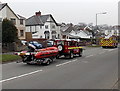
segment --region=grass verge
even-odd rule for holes
[[[0,55],[0,63],[4,63],[14,61],[21,59],[21,57],[16,55],[8,54],[2,54],[4,55]]]

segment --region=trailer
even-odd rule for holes
[[[58,48],[56,47],[50,47],[42,49],[37,49],[37,50],[30,52],[32,51],[26,51],[16,52],[13,54],[18,55],[22,57],[22,61],[23,63],[32,64],[44,64],[48,65],[52,62],[53,62],[56,57],[58,54]]]

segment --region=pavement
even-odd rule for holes
[[[105,49],[98,47],[95,48],[91,47],[86,47],[85,49],[82,57],[76,57],[72,59],[67,59],[63,58],[55,60],[53,63],[48,66],[34,65],[29,65],[22,63],[18,63],[18,64],[14,62],[5,64],[2,65],[2,80],[0,80],[0,83],[2,83],[2,88],[5,89],[112,89],[115,84],[118,80],[118,48],[110,49]],[[117,85],[116,88],[118,88]]]

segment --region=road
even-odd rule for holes
[[[118,48],[110,49],[105,49],[97,47],[97,48],[86,47],[82,57],[76,57],[73,59],[66,59],[64,58],[58,59],[48,66],[34,65],[29,65],[21,63],[18,64],[14,62],[13,63],[3,64],[2,69],[2,79],[0,82],[2,85],[3,89],[109,89],[113,88],[114,84],[117,82],[118,78]]]

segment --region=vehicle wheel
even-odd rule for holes
[[[106,46],[102,46],[102,48],[106,48]]]
[[[48,65],[53,61],[49,58],[46,58],[42,64],[43,65]]]
[[[117,48],[117,46],[114,47]]]
[[[75,55],[71,52],[69,55],[69,59],[70,57],[72,59],[74,56]]]
[[[50,63],[49,59],[46,64],[47,65],[51,64]]]
[[[56,59],[59,59],[60,55],[58,54],[56,57]]]
[[[79,52],[78,56],[79,54],[79,57],[82,57],[83,49],[80,49]]]
[[[82,57],[82,52],[79,52],[78,56],[79,54],[79,57]]]
[[[63,46],[64,45],[60,44],[58,46],[58,51],[61,51],[59,52],[63,51]]]

